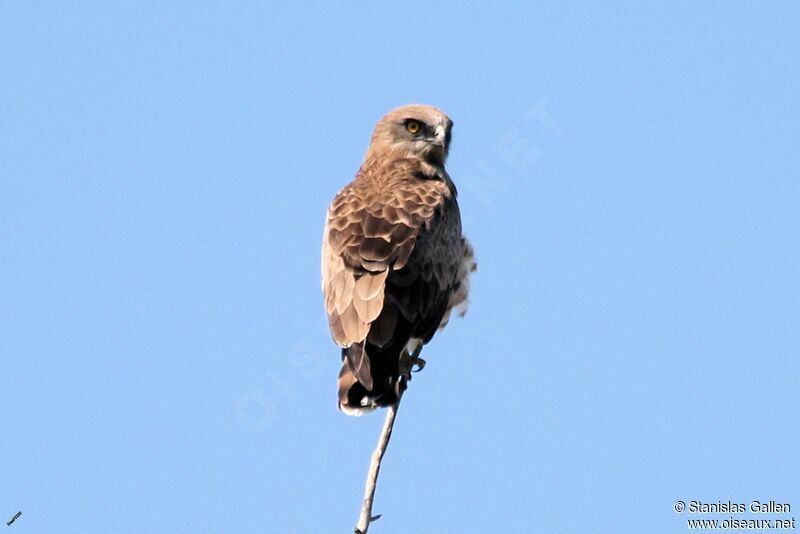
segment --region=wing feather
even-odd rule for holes
[[[323,238],[322,284],[331,332],[336,343],[343,347],[348,347],[365,339],[370,331],[370,325],[378,321],[375,339],[380,342],[388,341],[399,316],[396,309],[387,313],[385,319],[380,319],[385,308],[385,293],[390,273],[395,273],[406,268],[417,244],[420,234],[428,229],[433,219],[452,193],[445,182],[436,180],[418,180],[419,161],[400,160],[388,169],[375,162],[362,168],[354,181],[337,195],[331,204]],[[413,318],[420,314],[414,308],[414,300],[423,297],[420,284],[413,284],[412,292],[392,301],[398,305],[400,314],[407,318]]]
[[[372,300],[383,294],[383,287],[389,270],[385,270],[377,274],[372,275],[368,274],[363,275],[355,284],[357,293],[360,299],[367,301]]]

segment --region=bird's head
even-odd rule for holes
[[[395,109],[384,116],[377,124],[374,130],[368,154],[385,154],[387,150],[405,157],[418,157],[436,166],[443,166],[448,154],[453,123],[443,112],[431,106],[423,105],[409,105]]]

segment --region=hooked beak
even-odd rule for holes
[[[446,134],[445,127],[442,125],[437,125],[434,131],[434,137],[432,141],[433,145],[444,148],[445,144]]]

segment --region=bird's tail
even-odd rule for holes
[[[400,387],[398,366],[399,356],[394,357],[372,345],[362,342],[342,350],[342,366],[338,381],[338,389],[339,409],[347,415],[361,415],[380,407],[388,406],[396,402],[398,395],[397,387]]]

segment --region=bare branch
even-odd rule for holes
[[[411,380],[415,364],[420,371],[424,366],[426,362],[418,357],[422,349],[422,342],[414,348],[414,353],[409,353],[405,350],[401,353],[399,361],[399,381],[396,386],[397,398],[396,402],[389,407],[387,413],[377,446],[372,455],[366,482],[364,497],[357,526],[354,530],[354,534],[366,534],[370,524],[381,517],[382,515],[372,516],[372,506],[382,459],[384,455],[391,437],[393,427],[402,397],[409,381]]]
[[[375,450],[372,455],[366,482],[364,497],[357,526],[354,531],[354,534],[367,534],[370,523],[381,517],[380,514],[376,516],[372,516],[372,511],[373,501],[382,460],[391,437],[393,426],[402,396],[403,388],[400,389],[396,403],[388,408],[383,427]]]

